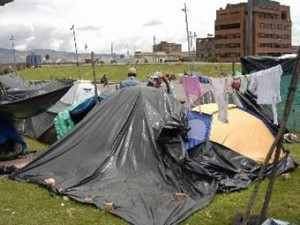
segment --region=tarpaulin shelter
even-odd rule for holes
[[[26,150],[27,146],[25,142],[22,137],[18,134],[14,128],[12,123],[8,120],[0,116],[0,161],[3,160],[8,160],[15,157]]]
[[[278,105],[277,109],[279,118],[281,119],[283,115],[285,105],[288,92],[288,88],[291,80],[292,74],[296,61],[296,54],[289,55],[284,55],[280,57],[266,56],[245,56],[240,59],[242,67],[242,74],[248,74],[262,70],[264,70],[276,66],[280,64],[284,73],[281,77],[280,90],[282,101]],[[300,119],[299,121],[300,115],[300,81],[298,80],[297,88],[293,102],[292,108],[290,112],[289,117],[287,124],[288,129],[296,131],[300,131]]]
[[[221,122],[218,118],[218,106],[214,103],[194,107],[192,113],[195,115],[189,119],[189,124],[194,124],[199,127],[196,133],[189,131],[188,135],[193,137],[192,142],[188,139],[188,143],[192,143],[197,140],[202,144],[194,146],[191,145],[187,150],[189,157],[193,160],[204,166],[218,181],[218,191],[223,192],[229,192],[245,188],[257,178],[258,172],[262,165],[269,150],[275,139],[278,129],[270,120],[259,113],[238,107],[232,104],[228,105],[228,123]],[[277,168],[276,174],[279,174],[294,170],[299,165],[293,161],[286,149],[281,149],[279,166]],[[265,176],[269,175],[273,165],[274,153],[268,166]],[[195,123],[194,120],[205,121],[205,125],[199,126],[199,122]],[[208,133],[208,135],[202,135]]]
[[[70,80],[55,80],[48,82],[30,82],[17,75],[0,75],[0,115],[1,119],[0,122],[1,132],[0,150],[2,155],[1,159],[11,156],[16,149],[18,143],[22,146],[21,150],[16,152],[25,152],[26,148],[26,144],[14,128],[14,120],[25,119],[43,112],[53,105],[57,101],[70,89],[74,82]]]
[[[162,91],[149,87],[132,87],[123,89],[111,95],[104,101],[96,106],[72,131],[52,145],[49,150],[28,165],[10,176],[14,179],[29,181],[45,184],[44,180],[48,178],[54,178],[56,182],[54,190],[82,202],[89,202],[102,209],[106,202],[114,203],[114,209],[110,212],[123,218],[133,224],[145,225],[152,224],[176,224],[184,219],[194,212],[202,208],[211,201],[216,191],[217,185],[212,177],[199,165],[194,165],[186,159],[181,139],[182,125],[185,119],[185,108],[178,101]],[[176,193],[185,193],[186,197],[181,200],[176,199]]]
[[[226,147],[257,162],[258,164],[262,164],[271,146],[275,139],[275,131],[270,127],[268,122],[264,118],[260,117],[241,108],[239,108],[233,105],[229,105],[228,110],[228,123],[221,122],[218,118],[218,107],[216,103],[207,104],[201,105],[201,112],[207,114],[212,115],[211,130],[209,140],[210,140]],[[194,110],[198,110],[199,108],[195,106]],[[251,140],[251,144],[249,143],[249,139]],[[281,156],[283,157],[283,151]]]
[[[29,118],[25,119],[25,134],[40,141],[44,143],[50,144],[54,143],[57,139],[57,135],[56,130],[54,124],[54,119],[58,114],[58,113],[72,105],[77,104],[95,95],[94,91],[95,89],[91,81],[87,80],[77,80],[69,90],[52,106],[42,113],[36,116]]]
[[[0,104],[0,115],[3,115],[4,117],[16,119],[23,119],[37,115],[43,112],[52,106],[56,102],[70,89],[73,84],[73,80],[56,80],[45,82],[32,83],[28,81],[17,75],[1,75],[0,78],[1,89]]]
[[[225,147],[209,141],[204,142],[187,151],[184,144],[188,134],[187,110],[179,101],[162,91],[151,87],[131,87],[122,89],[112,94],[99,104],[94,107],[70,132],[52,145],[48,150],[22,169],[16,171],[9,177],[21,181],[38,183],[47,186],[53,191],[62,195],[66,195],[78,201],[95,205],[121,217],[132,224],[146,225],[151,224],[177,224],[196,211],[207,205],[213,198],[217,190],[235,190],[247,186],[254,179],[258,166],[255,161],[246,158]],[[52,179],[51,186],[48,180]],[[107,204],[111,206],[108,210]]]

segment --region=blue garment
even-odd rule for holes
[[[120,88],[128,87],[139,86],[137,85],[142,85],[142,82],[138,81],[140,80],[137,80],[135,76],[129,76],[127,80],[122,81],[120,85]]]
[[[0,116],[0,144],[5,144],[7,140],[12,140],[18,142],[22,147],[24,153],[27,148],[27,146],[24,140],[23,139],[16,131],[13,127],[7,120]]]
[[[199,75],[198,78],[200,83],[207,84],[209,83],[209,77],[207,76]]]
[[[210,136],[212,117],[209,115],[193,111],[189,111],[187,115],[188,125],[189,129],[188,134],[188,140],[185,144],[185,149],[188,150],[204,142],[209,140]]]

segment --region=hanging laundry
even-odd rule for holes
[[[281,76],[283,72],[281,65],[279,65],[269,69],[263,70],[256,73],[257,87],[257,103],[260,104],[269,104],[278,103],[281,101],[280,90],[280,86]]]
[[[200,99],[201,97],[201,90],[199,80],[197,76],[193,76],[185,75],[184,77],[183,75],[182,82],[183,88],[185,92],[187,100],[188,108],[190,110],[193,103],[193,101],[191,95],[195,95],[197,98],[197,100],[196,101]]]
[[[280,102],[281,102],[280,88],[281,76],[283,72],[281,65],[277,65],[277,66],[264,70],[260,71],[255,74],[257,82],[257,104],[270,104],[272,105],[273,117],[273,123],[277,125],[278,123],[277,113],[277,109],[276,104]]]
[[[218,119],[223,122],[226,123],[228,123],[228,93],[231,92],[232,92],[231,83],[232,85],[232,77],[224,77],[222,78],[210,78],[211,90],[214,96],[215,102],[217,103],[218,107]]]
[[[239,90],[241,93],[245,93],[246,92],[248,87],[248,83],[249,75],[244,75],[240,76],[240,85]]]

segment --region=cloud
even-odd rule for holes
[[[78,51],[87,51],[83,46],[88,45],[88,51],[93,50],[95,52],[105,53],[110,52],[111,43],[114,43],[114,48],[115,52],[127,52],[127,48],[132,54],[133,50],[148,51],[152,51],[153,39],[154,35],[156,38],[156,42],[165,41],[182,44],[182,51],[187,50],[187,41],[186,32],[185,15],[182,10],[184,4],[181,2],[168,0],[162,1],[158,0],[146,1],[129,0],[125,1],[110,0],[110,1],[87,0],[84,2],[77,0],[57,0],[53,1],[23,0],[13,0],[15,1],[0,8],[0,28],[1,32],[0,39],[0,47],[11,48],[11,41],[8,39],[14,34],[16,48],[25,49],[50,48],[55,50],[70,51],[74,52],[74,42],[72,32],[70,29],[73,23],[75,25],[76,37]],[[220,7],[226,7],[227,0],[212,1],[204,6],[202,1],[186,0],[188,13],[189,30],[196,33],[198,37],[206,37],[207,33],[214,33],[214,22],[216,10]],[[280,0],[281,3],[291,5],[291,12],[293,23],[292,31],[293,45],[300,45],[300,19],[299,8],[295,7],[297,0]],[[237,3],[241,0],[230,0],[231,3]]]
[[[76,29],[76,30],[83,31],[98,31],[102,29],[102,27],[100,26],[94,26],[90,25],[88,26],[84,26],[77,28]]]
[[[153,19],[153,20],[147,22],[142,25],[145,27],[149,27],[161,25],[163,24],[162,21],[161,21],[157,19]]]

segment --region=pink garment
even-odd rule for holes
[[[200,84],[199,80],[197,76],[193,76],[185,75],[182,80],[183,88],[185,92],[187,99],[188,109],[189,107],[189,110],[193,103],[191,95],[195,95],[197,97],[197,101],[201,96],[201,91]]]

